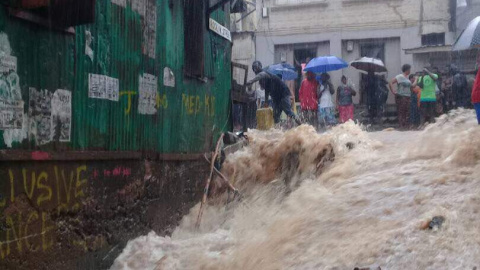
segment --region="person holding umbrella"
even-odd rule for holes
[[[378,80],[381,79],[376,77],[374,73],[379,73],[388,72],[382,60],[376,58],[368,57],[363,57],[359,59],[354,61],[350,65],[355,68],[359,70],[367,72],[366,82],[363,91],[366,92],[368,111],[370,122],[373,123],[375,118],[378,116],[378,112],[380,108],[380,98],[378,86],[379,84]]]
[[[265,90],[265,107],[268,107],[269,96],[273,97],[272,98],[272,102],[274,115],[274,119],[275,123],[279,123],[281,114],[283,111],[289,117],[293,119],[299,126],[301,123],[298,117],[292,110],[291,102],[292,98],[291,93],[288,87],[280,77],[267,71],[263,70],[261,62],[255,61],[252,65],[252,69],[256,75],[252,80],[248,81],[246,86],[249,87],[255,82],[259,82],[261,88]]]

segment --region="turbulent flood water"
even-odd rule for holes
[[[217,198],[205,209],[200,229],[194,227],[200,205],[195,206],[183,220],[171,237],[159,237],[154,232],[131,241],[114,263],[112,269],[351,269],[357,267],[368,267],[386,269],[473,269],[480,266],[480,129],[476,124],[473,112],[460,110],[442,117],[423,131],[401,132],[389,130],[369,134],[352,122],[337,127],[325,134],[317,134],[311,127],[303,126],[287,132],[251,133],[249,147],[227,158],[223,171],[242,191],[243,199],[226,207],[224,197]],[[425,226],[434,216],[442,216],[446,221],[439,227],[425,230]]]

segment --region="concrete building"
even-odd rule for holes
[[[418,71],[429,64],[424,55],[417,56],[418,51],[409,51],[405,49],[421,48],[430,45],[446,44],[451,45],[454,41],[457,33],[452,18],[456,17],[456,1],[446,0],[303,0],[257,0],[256,5],[258,22],[255,37],[256,59],[261,61],[266,65],[284,61],[294,65],[305,61],[307,57],[313,57],[325,55],[333,55],[341,57],[349,62],[364,56],[376,57],[384,61],[389,72],[386,76],[390,78],[400,73],[402,64],[413,64],[413,70]],[[361,73],[351,67],[340,71],[331,72],[333,84],[338,84],[342,75],[346,75],[358,88],[361,84],[362,77]],[[388,103],[394,103],[394,98],[390,95]],[[359,103],[361,95],[357,95],[355,102]]]
[[[413,62],[415,66],[426,66],[437,67],[441,70],[446,68],[448,64],[452,63],[458,66],[463,71],[467,73],[473,73],[476,67],[477,49],[458,52],[452,52],[452,44],[451,40],[444,40],[441,32],[431,34],[429,39],[426,43],[422,43],[422,46],[414,48],[404,48],[406,54],[413,54]],[[455,37],[458,37],[467,26],[471,20],[480,15],[480,0],[458,0],[456,1],[451,1],[451,10],[455,10],[455,12],[451,14],[450,29],[455,33]]]

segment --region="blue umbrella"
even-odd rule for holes
[[[283,80],[294,80],[298,78],[298,73],[296,69],[291,65],[287,63],[279,63],[281,64],[270,65],[266,70],[271,73],[277,75],[281,75]]]
[[[338,57],[334,56],[321,56],[323,57],[318,57],[311,60],[307,65],[304,70],[306,71],[310,71],[316,73],[326,73],[330,71],[333,71],[341,69],[348,67],[348,63],[346,62],[342,59]]]

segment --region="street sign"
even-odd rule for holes
[[[230,41],[231,43],[231,34],[229,30],[225,27],[211,18],[209,20],[209,26],[210,30],[214,32],[224,38]]]

